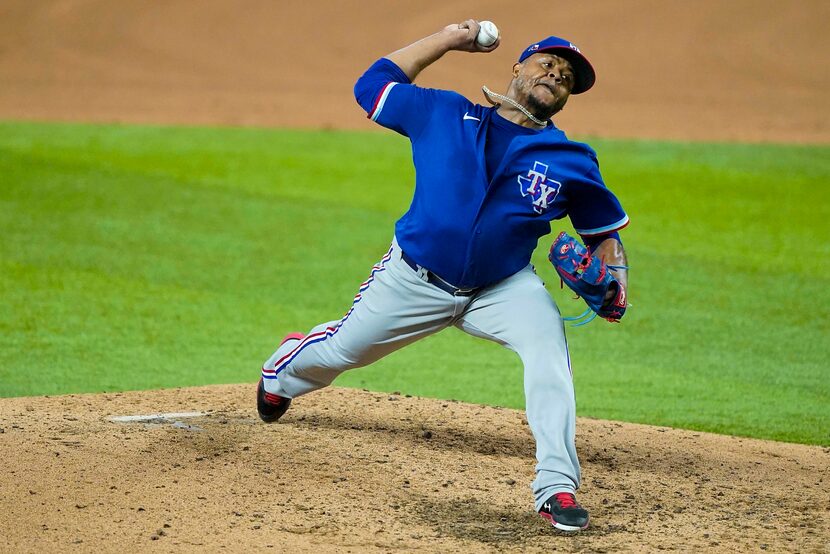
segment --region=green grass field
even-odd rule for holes
[[[387,249],[395,220],[409,205],[413,176],[408,143],[392,133],[307,132],[270,130],[0,123],[0,396],[127,390],[215,383],[250,382],[253,390],[260,366],[283,334],[342,316],[371,266]],[[623,235],[631,262],[631,310],[621,326],[598,321],[569,333],[580,415],[824,445],[830,441],[830,147],[694,144],[595,140],[604,175],[633,218]],[[521,366],[512,353],[452,329],[403,350],[374,365],[345,374],[337,384],[515,407],[522,407]],[[534,259],[565,315],[580,313],[584,306],[561,290],[545,259],[547,238]]]

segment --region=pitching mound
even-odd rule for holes
[[[584,483],[579,497],[593,515],[590,530],[575,536],[558,535],[532,511],[533,441],[521,411],[334,388],[300,398],[278,425],[264,425],[255,414],[253,385],[110,394],[0,400],[0,449],[6,457],[0,469],[0,551],[61,551],[79,548],[95,551],[258,549],[273,548],[275,552],[383,552],[408,550],[458,552],[617,551],[651,549],[826,552],[830,545],[828,485],[830,478],[830,449],[745,439],[589,419],[578,421],[578,448],[583,463]],[[148,419],[121,416],[172,413]]]

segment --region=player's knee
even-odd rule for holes
[[[381,356],[376,353],[373,349],[360,349],[358,350],[349,350],[341,351],[338,357],[337,369],[343,371],[364,367],[378,360]]]

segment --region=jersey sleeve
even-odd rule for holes
[[[580,235],[585,245],[591,252],[595,251],[598,246],[607,239],[614,238],[622,244],[622,241],[618,231],[615,231],[605,234],[584,236]]]
[[[436,102],[440,100],[442,91],[421,88],[412,84],[404,72],[393,62],[382,57],[370,67],[357,81],[354,88],[356,100],[367,113],[367,117],[381,125],[414,140],[423,129]]]
[[[573,184],[568,195],[568,214],[576,232],[584,238],[612,234],[628,225],[629,219],[616,196],[605,186],[595,159],[593,159],[590,167],[581,180]]]

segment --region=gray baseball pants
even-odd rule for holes
[[[532,484],[537,510],[555,492],[574,492],[580,483],[580,469],[575,446],[575,400],[564,326],[557,307],[530,265],[506,279],[483,289],[472,297],[454,296],[425,281],[421,272],[416,272],[402,260],[400,248],[394,240],[392,246],[362,285],[352,307],[342,319],[322,324],[312,329],[303,341],[291,340],[282,345],[262,367],[266,391],[288,398],[294,398],[327,386],[344,371],[367,365],[415,341],[453,325],[472,335],[496,342],[516,352],[523,363],[527,421],[536,441],[536,477]]]

